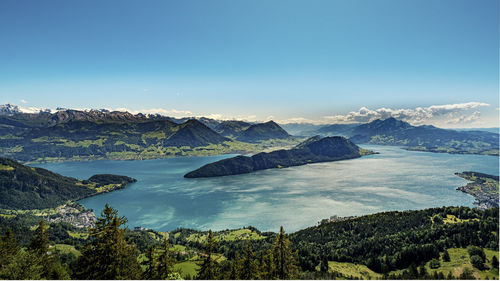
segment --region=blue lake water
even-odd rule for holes
[[[473,206],[474,198],[455,189],[468,182],[454,175],[454,172],[475,171],[498,175],[498,157],[474,155],[459,155],[406,151],[395,146],[362,146],[381,153],[357,159],[325,163],[319,163],[289,168],[265,170],[249,174],[214,178],[184,179],[184,174],[203,165],[232,155],[205,157],[188,157],[135,161],[118,161],[108,160],[80,162],[49,163],[36,165],[64,175],[84,179],[99,173],[110,173],[130,176],[139,180],[124,189],[78,201],[84,206],[95,210],[97,215],[106,203],[119,210],[119,214],[128,217],[129,227],[140,226],[164,231],[182,227],[206,230],[210,228],[216,230],[252,225],[263,231],[278,231],[280,224],[288,231],[294,231],[313,225],[318,221],[331,215],[346,216],[369,214],[381,211],[419,209],[440,206]]]

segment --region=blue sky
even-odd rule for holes
[[[432,106],[451,106],[452,110],[422,121],[448,127],[475,126],[498,126],[499,56],[499,5],[497,0],[466,1],[456,0],[407,0],[247,1],[34,1],[2,0],[0,4],[0,103],[13,103],[28,107],[126,108],[132,111],[161,110],[172,115],[202,115],[225,118],[233,117],[260,120],[271,118],[278,120],[349,121],[349,114],[362,114],[359,108],[402,110],[432,112]]]

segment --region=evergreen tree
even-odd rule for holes
[[[254,252],[253,251],[252,242],[253,241],[249,240],[247,246],[245,247],[242,260],[241,279],[246,280],[252,280],[257,279],[258,275],[258,269],[256,261],[256,256]]]
[[[198,279],[203,280],[212,280],[217,279],[218,275],[218,264],[212,256],[216,249],[216,243],[215,239],[211,230],[209,230],[206,245],[205,244],[206,252],[203,261],[199,270],[198,271]]]
[[[470,255],[470,262],[472,265],[480,270],[482,270],[484,266],[483,265],[483,260],[480,256],[476,255],[472,255],[471,257]]]
[[[137,260],[137,251],[134,245],[127,244],[124,237],[124,230],[120,228],[127,220],[123,217],[118,217],[117,211],[106,204],[104,209],[101,214],[101,218],[98,218],[95,227],[90,229],[89,237],[89,242],[82,251],[82,255],[78,259],[74,270],[76,279],[101,279],[105,280],[116,279],[138,279],[142,272],[139,264]]]
[[[450,256],[448,251],[446,249],[443,254],[443,261],[446,262],[450,262]]]
[[[56,279],[61,280],[66,279],[70,279],[69,275],[66,270],[61,264],[59,258],[54,250],[50,250],[51,247],[48,236],[48,227],[43,219],[41,220],[38,227],[35,231],[34,237],[29,246],[28,249],[32,257],[32,261],[39,264],[41,266],[41,270],[40,277],[43,279]]]
[[[145,257],[146,259],[142,262],[141,263],[145,268],[145,270],[143,274],[143,278],[147,280],[153,280],[158,279],[157,276],[156,265],[157,267],[157,261],[155,255],[155,247],[153,246],[149,246],[145,253]]]
[[[236,251],[235,255],[230,264],[230,270],[229,275],[227,279],[236,280],[242,279],[241,278],[241,269],[242,271],[241,261],[240,257],[239,252]]]
[[[47,231],[48,227],[46,225],[44,220],[41,220],[39,224],[39,225],[35,231],[34,237],[29,246],[28,249],[29,250],[35,253],[36,255],[44,257],[48,255],[50,245]]]
[[[327,259],[326,255],[323,255],[321,260],[320,267],[320,271],[326,273],[328,272],[329,267],[328,263],[328,259]]]
[[[273,279],[276,275],[276,267],[274,261],[273,251],[272,250],[268,250],[263,256],[260,267],[260,279],[265,280],[269,280]]]
[[[0,237],[0,269],[5,265],[19,252],[20,248],[14,235],[14,234],[11,229],[8,229],[5,233],[5,234]]]
[[[40,273],[41,275],[42,268],[39,262],[34,262],[38,259],[30,253],[22,250],[13,233],[9,228],[4,235],[0,236],[0,279],[16,280],[23,279],[41,279]]]
[[[173,268],[175,264],[175,259],[173,255],[172,251],[170,251],[170,246],[169,242],[167,238],[164,238],[163,243],[161,248],[161,252],[158,258],[156,273],[157,271],[157,279],[164,279],[162,280],[168,279],[169,275],[173,273]]]
[[[286,279],[296,279],[299,274],[298,268],[295,261],[294,254],[290,247],[290,241],[287,236],[282,226],[280,228],[280,232],[276,238],[273,247],[273,255],[275,267],[275,273],[273,277],[283,280]]]
[[[497,268],[498,270],[499,266],[499,262],[498,259],[495,255],[493,256],[491,261],[492,265],[493,268]]]

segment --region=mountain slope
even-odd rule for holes
[[[73,158],[105,158],[109,157],[122,159],[139,158],[150,155],[158,156],[179,153],[179,147],[189,148],[202,147],[214,144],[221,144],[230,140],[221,136],[197,120],[189,120],[181,125],[167,120],[151,120],[147,119],[143,121],[126,121],[100,122],[85,120],[72,120],[48,127],[25,128],[21,131],[16,131],[10,127],[23,124],[18,123],[4,127],[4,133],[0,140],[0,156],[12,158],[23,161],[30,161],[54,158],[62,159]],[[9,123],[15,122],[9,119]]]
[[[187,173],[184,177],[188,178],[207,177],[212,177],[248,173],[259,170],[274,168],[279,168],[302,165],[312,163],[357,158],[368,152],[361,149],[356,145],[347,139],[342,137],[328,137],[320,139],[315,137],[289,150],[279,150],[267,153],[260,153],[250,157],[244,156],[239,156],[208,164],[194,171]]]
[[[477,131],[459,131],[442,129],[427,125],[421,126],[413,126],[406,122],[398,120],[394,118],[390,118],[383,120],[376,120],[366,124],[360,125],[354,128],[351,133],[351,140],[357,143],[366,143],[388,145],[403,145],[412,150],[419,150],[437,152],[487,154],[498,155],[498,151],[499,135],[494,133]]]
[[[241,133],[236,139],[240,141],[247,142],[255,142],[267,140],[272,139],[285,139],[290,137],[290,135],[276,123],[273,121],[269,121],[265,123],[256,124],[252,125],[245,130],[241,132]]]
[[[221,136],[199,121],[195,119],[191,119],[186,122],[180,125],[178,131],[171,136],[163,142],[163,146],[177,146],[175,147],[186,146],[195,147],[202,146],[206,146],[210,144],[218,144],[230,140]]]
[[[136,181],[129,177],[110,175],[96,175],[90,178],[86,181],[81,181],[74,178],[62,176],[41,168],[35,168],[23,165],[15,161],[5,158],[0,158],[0,208],[11,209],[38,209],[55,207],[63,203],[68,200],[77,200],[97,193],[114,189],[121,188],[128,183]]]
[[[235,121],[224,121],[214,128],[215,131],[221,135],[225,137],[231,138],[235,138],[241,134],[241,132],[247,129],[252,125],[248,123],[243,121],[239,121],[233,120]]]

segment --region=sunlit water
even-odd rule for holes
[[[297,167],[261,171],[250,174],[213,178],[185,179],[184,174],[203,165],[232,155],[209,157],[190,157],[135,161],[115,161],[111,160],[41,164],[36,165],[64,175],[84,179],[98,173],[110,173],[130,176],[139,180],[124,189],[78,201],[85,206],[100,212],[106,202],[118,209],[120,214],[128,217],[129,227],[140,226],[163,231],[183,227],[206,230],[210,228],[216,230],[252,225],[263,231],[277,231],[281,224],[290,232],[313,225],[318,221],[332,215],[345,216],[360,215],[391,210],[403,210],[455,205],[472,206],[472,197],[455,189],[467,182],[453,174],[469,170],[498,175],[498,157],[473,155],[457,155],[406,151],[396,147],[374,146],[362,146],[381,153],[356,159],[326,163],[311,164]]]

